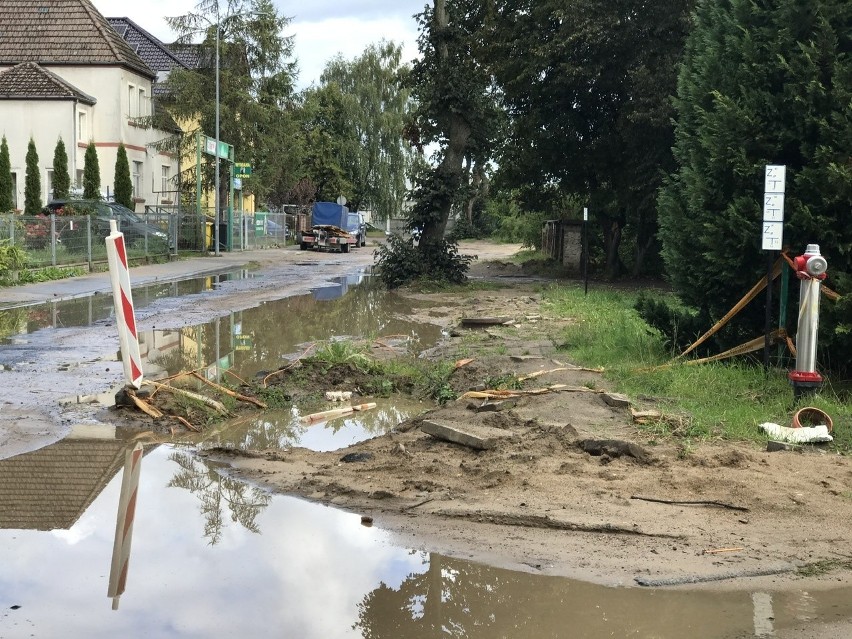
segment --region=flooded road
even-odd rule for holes
[[[285,448],[296,445],[331,451],[386,432],[425,406],[392,398],[369,413],[309,426],[301,423],[299,410],[271,411],[240,424],[225,425],[179,443],[148,444],[134,466],[126,463],[137,442],[120,439],[105,416],[100,423],[76,423],[63,441],[0,462],[0,639],[133,637],[228,638],[236,637],[363,638],[505,637],[532,639],[543,637],[620,637],[713,639],[801,636],[787,631],[810,622],[847,622],[852,615],[852,590],[738,590],[734,591],[610,588],[557,577],[504,570],[399,545],[392,536],[378,528],[362,525],[360,515],[273,494],[227,476],[227,470],[193,454],[198,447]],[[274,368],[315,341],[332,337],[391,337],[416,353],[439,339],[439,329],[406,321],[407,303],[372,285],[362,271],[308,294],[270,302],[198,325],[143,332],[141,338],[147,370],[169,373],[204,367],[210,375],[250,377]],[[98,310],[100,301],[82,299],[41,308],[5,336],[5,344],[48,340],[53,327],[95,327],[110,318],[111,309]],[[15,355],[7,351],[4,360],[14,367]],[[152,300],[171,293],[151,291]]]

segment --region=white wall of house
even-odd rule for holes
[[[171,182],[177,174],[177,159],[154,149],[151,145],[165,137],[165,133],[137,125],[131,119],[151,114],[151,79],[119,67],[89,66],[44,66],[81,91],[95,98],[97,103],[92,106],[79,102],[59,100],[0,100],[0,129],[4,129],[8,142],[13,173],[17,171],[18,208],[23,208],[23,198],[25,157],[30,134],[36,142],[42,173],[42,196],[45,201],[49,200],[47,170],[52,167],[53,152],[59,135],[65,140],[69,161],[69,170],[73,186],[82,175],[85,151],[90,141],[94,141],[98,152],[102,192],[114,193],[114,171],[118,145],[123,142],[127,152],[138,210],[143,211],[145,204],[156,204],[169,197],[159,192],[175,188]]]
[[[83,159],[89,140],[95,141],[101,172],[101,182],[103,193],[114,193],[114,169],[119,141],[123,142],[127,151],[135,197],[139,201],[136,209],[141,211],[146,204],[157,204],[167,197],[162,195],[161,191],[175,189],[171,182],[177,174],[177,159],[155,150],[151,145],[161,140],[167,134],[140,126],[132,119],[151,115],[151,79],[119,67],[46,67],[79,89],[97,100],[92,112],[90,138],[78,140],[77,151],[79,167],[83,168]],[[163,189],[162,178],[167,174],[169,182]]]
[[[50,186],[54,151],[59,137],[63,139],[69,159],[69,173],[73,176],[72,161],[75,145],[74,123],[77,104],[71,100],[38,101],[28,100],[1,100],[0,105],[0,134],[5,135],[9,146],[11,169],[14,176],[16,208],[23,210],[26,162],[26,155],[30,139],[34,141],[38,153],[42,191],[42,199],[46,203]]]

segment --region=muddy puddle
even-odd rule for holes
[[[109,423],[76,425],[69,437],[48,447],[0,461],[0,639],[149,637],[168,638],[296,637],[321,639],[342,637],[429,638],[440,636],[480,638],[621,637],[716,639],[739,637],[792,637],[784,632],[801,624],[843,622],[852,617],[852,589],[775,591],[742,589],[733,591],[614,588],[532,573],[510,571],[403,546],[379,527],[362,525],[359,515],[263,491],[227,476],[227,470],[193,454],[198,447],[283,448],[296,445],[330,451],[385,432],[426,407],[415,401],[381,400],[374,411],[311,425],[302,423],[300,410],[271,411],[237,424],[226,424],[180,443],[144,445],[120,437]],[[260,376],[321,339],[380,338],[390,347],[423,350],[440,338],[438,328],[405,322],[406,303],[371,285],[368,276],[358,273],[307,295],[272,302],[201,325],[143,333],[141,340],[147,371],[167,374],[202,368],[211,378]],[[86,322],[98,322],[87,301],[77,300]]]
[[[767,590],[726,592],[604,587],[565,579],[505,570],[397,545],[382,529],[362,526],[360,516],[286,497],[274,496],[231,478],[183,446],[149,446],[138,462],[134,512],[129,518],[121,496],[135,487],[124,480],[126,452],[134,445],[90,433],[83,438],[72,437],[47,448],[0,462],[0,638],[13,639],[32,637],[94,638],[131,637],[292,637],[324,639],[331,637],[452,637],[537,639],[543,637],[640,637],[696,639],[787,636],[783,630],[806,623],[840,621],[851,615],[852,590],[774,592]]]

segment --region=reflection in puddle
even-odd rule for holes
[[[116,637],[298,637],[308,639],[334,637],[432,638],[438,636],[533,639],[544,637],[639,637],[708,639],[772,635],[800,622],[802,598],[807,598],[809,617],[830,622],[852,616],[852,589],[821,592],[726,592],[604,587],[565,579],[499,569],[441,555],[395,547],[381,528],[360,526],[360,516],[271,494],[219,474],[213,464],[172,446],[148,447],[141,463],[132,544],[123,591],[115,611],[109,581],[125,454],[132,442],[63,441],[40,451],[0,461],[0,635],[6,639],[30,637],[99,638]],[[65,487],[49,477],[63,476]]]
[[[418,323],[404,318],[413,309],[410,302],[388,291],[364,275],[344,277],[335,285],[318,289],[313,294],[290,297],[265,303],[255,308],[234,312],[204,324],[171,330],[141,331],[139,338],[146,378],[155,378],[159,375],[170,375],[189,370],[205,370],[210,379],[230,378],[247,380],[276,369],[318,341],[347,337],[368,340],[387,337],[394,338],[411,349],[422,350],[431,346],[441,337],[440,328],[435,325]]]
[[[325,422],[309,424],[302,421],[300,412],[295,408],[288,410],[269,410],[245,423],[232,424],[205,437],[202,447],[212,446],[245,449],[283,449],[299,446],[318,451],[327,451],[340,449],[366,439],[386,434],[408,418],[418,415],[428,409],[423,403],[407,398],[395,397],[391,399],[376,399],[377,407],[371,410],[336,418]]]
[[[114,302],[111,294],[96,294],[84,297],[4,310],[0,310],[0,344],[11,343],[22,340],[22,336],[47,328],[63,328],[88,326],[114,317]],[[134,307],[139,310],[161,299],[186,296],[200,293],[218,288],[222,282],[247,279],[255,275],[247,269],[238,269],[191,279],[138,286],[133,288],[133,297]]]

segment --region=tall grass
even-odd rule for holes
[[[816,406],[828,413],[834,421],[835,451],[852,452],[852,404],[835,395],[828,386],[821,394],[795,402],[784,370],[772,369],[768,372],[752,360],[740,358],[714,363],[691,365],[671,352],[661,335],[646,324],[634,309],[637,295],[632,292],[605,290],[589,291],[587,296],[579,287],[555,287],[544,292],[546,312],[573,320],[560,337],[560,347],[575,363],[591,367],[604,367],[605,376],[615,390],[626,393],[637,402],[653,405],[665,412],[683,416],[682,426],[677,434],[685,437],[703,439],[713,438],[758,440],[764,437],[757,425],[766,421],[789,426],[793,411],[804,405]]]

